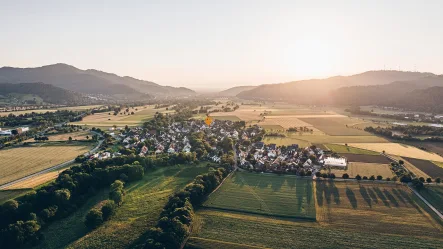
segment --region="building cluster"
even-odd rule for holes
[[[293,144],[289,146],[278,146],[275,144],[269,144],[267,145],[262,142],[256,142],[247,147],[243,147],[243,149],[238,152],[239,163],[239,167],[250,171],[274,173],[289,173],[299,175],[313,175],[318,172],[323,168],[341,168],[345,169],[347,166],[347,158],[331,156],[329,152],[313,146],[302,148],[297,144]]]
[[[15,129],[10,129],[2,130],[0,127],[0,136],[8,136],[20,134],[25,133],[29,131],[29,127],[20,127]]]

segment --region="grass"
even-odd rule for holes
[[[79,155],[83,154],[89,151],[89,146],[63,145],[58,145],[54,146],[24,147],[0,150],[0,185],[29,175],[59,164],[73,159]]]
[[[4,112],[0,112],[0,116],[7,116],[12,113],[13,114],[17,116],[17,115],[31,113],[33,112],[38,113],[54,112],[58,110],[56,109],[39,109],[37,110],[26,110],[20,111]]]
[[[92,134],[88,132],[84,131],[79,131],[77,132],[67,133],[51,134],[47,134],[49,141],[68,141],[70,136],[73,140],[86,140],[86,136],[90,136],[89,137],[90,140],[92,138]],[[35,142],[34,138],[31,138],[25,141],[26,142]]]
[[[58,110],[70,110],[77,111],[75,110],[79,111],[91,109],[98,108],[102,106],[103,105],[87,105],[83,106],[74,106],[58,108]]]
[[[402,144],[394,143],[349,143],[348,145],[353,147],[380,152],[384,151],[388,154],[413,158],[443,162],[443,157],[435,154],[424,151],[412,146]]]
[[[358,162],[352,162],[350,163],[349,163],[346,170],[336,169],[331,169],[331,172],[335,174],[337,177],[341,177],[344,173],[347,173],[350,177],[351,178],[355,178],[357,175],[370,177],[370,176],[374,175],[375,176],[381,175],[385,180],[387,177],[392,178],[394,175],[390,168],[389,164],[366,163]]]
[[[142,180],[132,183],[125,187],[127,192],[123,204],[117,211],[113,218],[92,232],[88,232],[83,223],[86,214],[90,208],[108,197],[107,191],[101,191],[78,210],[70,216],[64,219],[52,223],[48,228],[44,230],[45,240],[38,248],[131,248],[135,246],[140,242],[145,242],[144,233],[151,227],[155,225],[162,209],[171,194],[181,189],[199,174],[207,172],[208,168],[202,165],[187,165],[166,167],[146,172]]]
[[[329,135],[336,136],[334,135],[343,136],[366,136],[370,134],[362,130],[350,127],[351,125],[362,122],[358,120],[345,117],[330,117],[326,116],[321,118],[301,118],[301,120],[312,125],[318,129],[324,132]]]
[[[283,133],[286,129],[279,125],[260,125],[261,127],[267,131],[283,131]]]
[[[437,184],[439,185],[426,185],[426,187],[421,190],[420,189],[420,194],[438,210],[443,214],[443,185]]]
[[[217,116],[211,117],[216,120],[221,120],[236,121],[241,121],[241,119],[236,116],[232,115],[229,115],[225,116]]]
[[[263,174],[257,174],[237,172],[232,178],[226,180],[220,189],[211,195],[204,205],[206,207],[238,211],[261,214],[292,217],[315,219],[315,208],[313,198],[312,180],[293,176],[282,176]]]
[[[348,146],[336,144],[326,144],[326,147],[330,149],[332,151],[338,153],[349,153],[354,154],[373,155],[380,155],[380,153],[378,152],[362,149]]]
[[[30,189],[17,189],[13,190],[0,190],[0,205],[8,200],[13,199],[22,195],[30,191]]]
[[[290,133],[289,138],[293,138],[298,139],[305,140],[312,143],[320,143],[324,144],[333,143],[388,143],[389,141],[381,137],[373,136],[374,135],[364,136],[336,136],[322,135],[318,135],[314,133],[314,135],[306,134],[304,133],[301,135],[298,133],[295,134],[291,134]]]

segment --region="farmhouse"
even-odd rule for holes
[[[347,167],[347,162],[345,158],[340,158],[328,157],[324,159],[324,166],[327,167],[336,167],[343,168]]]

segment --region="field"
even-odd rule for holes
[[[341,143],[383,143],[388,141],[383,138],[375,136],[336,136],[320,135],[305,133],[301,134],[297,133],[295,134],[291,133],[286,137],[265,137],[264,140],[265,143],[274,143],[278,145],[284,145],[299,144],[303,146],[308,146],[312,144],[320,144]]]
[[[431,162],[426,160],[422,160],[418,159],[410,158],[405,157],[405,159],[429,176],[434,179],[439,177],[442,178],[443,178],[443,168],[442,168]]]
[[[76,125],[82,125],[90,127],[110,127],[115,125],[119,127],[130,126],[136,126],[150,119],[154,116],[156,112],[165,113],[172,113],[173,111],[166,110],[166,108],[154,109],[154,106],[140,106],[138,107],[130,108],[129,112],[134,112],[134,115],[125,115],[119,114],[114,116],[112,112],[106,113],[98,113],[84,117],[82,121],[70,123]]]
[[[408,161],[403,157],[396,156],[392,155],[389,156],[397,161],[402,160],[403,160],[404,163],[404,167],[409,171],[416,175],[416,177],[422,177],[426,179],[430,177],[425,173],[416,167]]]
[[[60,172],[61,171],[53,171],[51,172],[45,173],[20,182],[18,182],[3,189],[7,190],[20,189],[33,188],[41,185],[57,178]]]
[[[0,204],[1,204],[8,200],[13,199],[26,193],[30,190],[28,189],[18,189],[16,190],[0,190]]]
[[[350,178],[355,178],[357,175],[370,177],[370,176],[374,175],[375,177],[379,175],[383,176],[384,179],[388,178],[386,177],[392,178],[394,175],[390,169],[390,165],[388,164],[367,163],[357,162],[350,162],[348,165],[346,170],[335,169],[331,169],[331,172],[335,174],[338,177],[342,177],[343,174],[346,173],[348,174]]]
[[[434,161],[443,162],[443,157],[419,149],[415,147],[402,144],[392,143],[348,143],[348,145],[353,147],[380,152],[384,151],[388,154],[394,155],[414,158]]]
[[[443,243],[442,232],[442,225],[435,220],[427,211],[422,202],[415,197],[407,187],[394,184],[384,184],[322,181],[314,184],[315,197],[317,208],[317,222],[302,220],[280,218],[269,216],[254,215],[246,213],[221,211],[210,209],[202,209],[197,212],[197,222],[186,248],[306,248],[306,244],[310,248],[402,248],[404,244],[409,248],[436,248]]]
[[[443,214],[443,186],[441,185],[426,185],[426,187],[421,190],[420,189],[420,194],[438,210],[439,210],[439,212]]]
[[[261,127],[267,131],[276,132],[284,132],[286,129],[279,125],[260,125]]]
[[[342,153],[339,155],[341,155],[347,158],[349,162],[355,162],[372,163],[385,164],[389,164],[392,162],[388,158],[379,154],[380,155],[370,155],[356,154],[352,154]]]
[[[226,180],[220,189],[211,195],[204,205],[206,207],[261,214],[289,217],[293,217],[315,219],[315,208],[312,193],[312,180],[299,178],[292,176],[280,176],[268,174],[254,174],[237,172],[232,178]]]
[[[68,141],[70,136],[73,140],[86,140],[86,136],[89,136],[89,139],[92,139],[92,134],[88,132],[84,131],[80,131],[78,132],[67,133],[53,134],[47,134],[49,141]],[[34,142],[36,141],[32,138],[29,139],[24,142]]]
[[[353,119],[344,116],[338,117],[330,115],[326,115],[322,117],[312,118],[301,118],[301,120],[312,125],[318,129],[324,132],[329,135],[336,136],[366,136],[370,134],[362,130],[354,128],[350,128],[352,125],[363,122],[361,120]]]
[[[221,120],[236,121],[240,121],[242,120],[237,117],[238,116],[233,116],[233,115],[231,116],[218,116],[212,117],[216,120]]]
[[[87,105],[85,106],[76,106],[66,107],[58,108],[58,110],[66,110],[79,111],[91,109],[98,108],[102,106],[103,105]]]
[[[306,147],[311,146],[311,143],[307,141],[298,139],[287,138],[275,137],[266,136],[263,140],[264,143],[269,144],[273,143],[278,145],[279,146],[285,145],[286,146],[294,144],[298,144],[301,147]]]
[[[360,154],[367,155],[380,155],[380,153],[372,151],[348,146],[337,144],[326,144],[325,146],[332,151],[338,153]]]
[[[127,193],[126,194],[123,205],[119,208],[113,218],[95,230],[89,233],[83,223],[85,216],[89,209],[101,201],[108,198],[108,191],[101,191],[78,210],[67,218],[56,221],[43,231],[45,239],[39,248],[132,248],[145,241],[144,234],[149,228],[155,225],[162,209],[170,195],[176,191],[181,189],[188,183],[198,175],[208,171],[208,167],[201,165],[192,165],[164,167],[156,170],[145,172],[144,178],[125,187]]]
[[[86,153],[90,148],[87,146],[65,145],[58,146],[24,147],[0,150],[0,184],[2,184],[18,179],[45,169],[59,164],[73,159],[79,155]]]
[[[434,164],[442,168],[443,168],[443,162],[433,162]]]
[[[12,113],[12,114],[17,115],[29,113],[36,112],[34,113],[39,113],[54,112],[58,110],[56,109],[39,109],[37,110],[25,110],[21,111],[5,112],[0,112],[0,116],[6,116]]]

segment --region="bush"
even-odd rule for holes
[[[344,173],[342,177],[344,179],[349,179],[349,175],[346,173]]]
[[[86,216],[85,220],[85,224],[87,228],[92,229],[94,229],[101,225],[103,222],[103,212],[97,209],[91,209]]]
[[[363,178],[359,175],[358,174],[355,178],[357,179],[355,180],[361,180]]]
[[[106,200],[101,209],[103,220],[106,221],[110,219],[114,214],[117,207],[117,206],[113,200]]]

